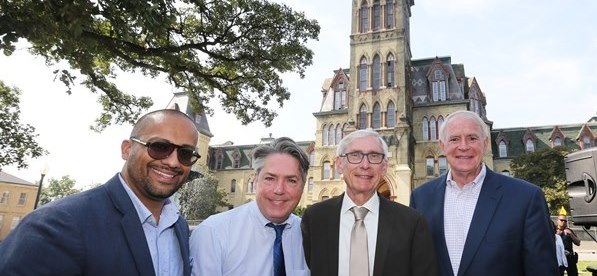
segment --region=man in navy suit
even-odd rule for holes
[[[344,275],[373,276],[393,275],[416,276],[436,276],[437,268],[431,235],[424,218],[413,209],[379,196],[376,189],[387,173],[387,164],[388,148],[385,142],[377,132],[369,130],[358,130],[348,135],[341,140],[337,149],[336,168],[346,183],[346,192],[339,196],[314,204],[305,210],[301,223],[305,259],[313,276],[330,275]],[[363,219],[366,231],[366,250],[352,252],[351,235],[355,234],[354,227],[357,215],[352,213],[354,208],[366,208],[367,213]],[[360,267],[352,267],[352,263],[361,263]],[[355,274],[355,270],[363,267],[363,271]]]
[[[122,171],[103,185],[49,204],[27,215],[23,220],[0,245],[0,275],[177,275],[190,275],[190,266],[187,222],[180,216],[177,208],[170,198],[185,182],[193,164],[199,157],[196,150],[198,135],[194,122],[185,114],[175,110],[158,110],[141,117],[135,125],[129,138],[121,143],[121,155],[125,162]]]
[[[485,123],[476,113],[468,111],[458,111],[448,116],[440,129],[439,144],[450,165],[448,173],[419,187],[412,192],[410,205],[424,215],[431,228],[441,275],[475,276],[480,275],[487,276],[558,275],[558,267],[556,258],[554,237],[546,201],[540,188],[527,182],[493,172],[485,166],[482,160],[490,142]]]

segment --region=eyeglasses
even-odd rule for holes
[[[370,164],[379,164],[383,162],[385,155],[385,154],[373,152],[368,153],[356,152],[352,152],[341,155],[339,156],[342,157],[346,157],[348,162],[352,164],[357,164],[361,163],[365,155],[366,157],[367,155],[367,159]]]
[[[140,144],[147,147],[147,151],[150,157],[157,160],[167,159],[176,148],[178,161],[182,164],[186,166],[191,166],[201,157],[194,148],[186,146],[182,146],[170,143],[165,141],[145,142],[135,137],[130,137],[131,140]]]

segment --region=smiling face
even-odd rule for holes
[[[385,159],[379,164],[371,164],[365,155],[359,164],[355,164],[349,163],[346,157],[339,156],[336,160],[336,167],[342,175],[346,185],[346,193],[356,204],[363,205],[362,200],[368,200],[375,192],[379,183],[385,175],[387,170],[387,160]],[[366,136],[353,139],[346,147],[344,154],[348,153],[359,152],[366,154],[369,153],[378,153],[383,154],[384,152],[378,138],[374,136]]]
[[[185,166],[178,161],[177,151],[175,149],[167,158],[160,160],[156,160],[150,157],[145,146],[131,140],[124,140],[121,145],[122,157],[126,161],[121,174],[126,183],[137,196],[148,208],[155,203],[161,203],[176,192],[184,183],[191,169],[191,166]],[[140,140],[149,142],[162,141],[166,141],[174,144],[195,147],[197,142],[198,136],[196,129],[193,123],[182,114],[177,114],[166,113],[162,114],[157,114],[146,120],[151,120],[151,122],[145,123],[138,133],[133,134]]]
[[[483,156],[489,144],[488,137],[484,137],[484,133],[482,127],[478,124],[476,120],[462,116],[451,119],[445,126],[445,137],[441,138],[440,143],[440,147],[446,156],[449,164],[453,180],[460,185],[464,185],[471,182],[478,175],[481,170]]]
[[[303,191],[304,181],[302,178],[298,160],[289,154],[281,153],[273,153],[265,157],[263,166],[256,177],[257,184],[256,201],[261,213],[270,221],[274,223],[281,223],[285,221],[299,203]]]

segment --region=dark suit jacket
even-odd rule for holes
[[[458,273],[459,276],[524,275],[558,275],[554,235],[545,198],[539,187],[524,181],[492,172],[488,167],[487,171],[469,229]],[[415,189],[411,195],[410,205],[424,215],[432,231],[440,271],[440,275],[447,275],[452,276],[453,272],[446,245],[444,233],[444,219],[450,219],[444,217],[444,201],[446,185],[446,174]]]
[[[425,221],[422,216],[412,209],[398,203],[390,201],[380,196],[379,221],[373,275],[377,276],[388,275],[436,275],[437,270],[432,239]],[[301,225],[305,258],[313,276],[326,275],[338,275],[338,263],[340,212],[344,194],[313,205],[306,209],[303,215]]]
[[[139,217],[117,175],[103,185],[49,204],[27,215],[21,222],[0,245],[0,275],[95,275],[102,276],[125,275],[155,275],[149,249]],[[188,241],[189,233],[187,222],[181,216],[175,225],[175,231],[179,241],[184,265],[184,275],[190,275],[189,245]]]

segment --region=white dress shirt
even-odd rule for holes
[[[339,252],[338,275],[341,276],[349,275],[350,249],[350,244],[352,228],[355,221],[355,218],[353,212],[349,210],[356,205],[345,192],[342,203],[340,217],[339,247],[338,252]],[[366,207],[369,211],[365,217],[364,222],[367,234],[369,265],[369,275],[372,275],[374,266],[378,227],[379,215],[379,208],[380,202],[379,197],[376,192],[362,207]]]
[[[200,224],[192,233],[190,239],[190,252],[192,268],[192,275],[201,276],[219,276],[228,275],[242,276],[247,275],[264,276],[273,275],[273,247],[276,234],[274,228],[265,226],[269,222],[259,210],[256,202],[252,201],[234,209],[211,216]],[[300,225],[300,218],[292,214],[285,222],[287,226],[283,229],[282,242],[286,272],[287,276],[309,275],[309,271],[305,262]]]
[[[480,193],[486,172],[486,168],[482,163],[482,168],[479,174],[471,183],[466,183],[461,189],[458,185],[452,178],[451,169],[447,175],[444,208],[444,231],[446,244],[450,259],[454,275],[457,275],[464,247],[470,226]]]

